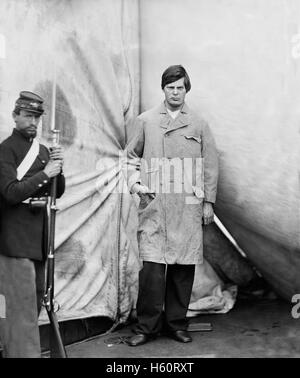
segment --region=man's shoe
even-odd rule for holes
[[[178,330],[170,332],[170,337],[177,341],[184,343],[191,342],[192,340],[192,338],[188,332],[184,330]]]
[[[144,334],[136,334],[128,339],[126,343],[130,346],[137,346],[142,345],[146,343],[150,340],[150,337],[148,335]]]

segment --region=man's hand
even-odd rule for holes
[[[60,146],[51,147],[50,150],[50,160],[61,160],[63,163],[63,150],[61,146],[59,145]]]
[[[155,198],[155,193],[152,191],[145,185],[137,183],[136,183],[132,186],[131,191],[133,193],[135,193],[139,195],[144,194],[148,194],[151,198]]]
[[[62,166],[62,160],[50,160],[45,167],[43,171],[49,178],[52,178],[56,176],[61,172]]]
[[[213,222],[214,218],[214,213],[212,203],[208,202],[204,202],[203,209],[203,224],[206,225],[207,225]]]

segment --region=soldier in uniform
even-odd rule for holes
[[[15,124],[12,134],[0,144],[0,199],[1,203],[0,220],[0,301],[1,305],[0,318],[0,337],[3,347],[3,355],[7,358],[41,357],[38,317],[41,307],[44,285],[47,236],[47,218],[46,199],[49,194],[51,178],[58,176],[57,198],[61,196],[65,189],[65,180],[62,172],[63,160],[63,153],[60,146],[54,148],[50,151],[36,140],[37,129],[41,116],[44,112],[43,105],[43,99],[37,94],[27,91],[22,91],[16,103],[12,114]]]
[[[212,223],[214,214],[213,205],[216,199],[218,172],[218,162],[216,146],[208,124],[184,103],[186,94],[191,88],[190,79],[185,69],[179,64],[166,69],[162,76],[161,85],[165,98],[162,104],[139,115],[135,124],[134,134],[127,147],[129,159],[128,182],[131,192],[139,195],[141,199],[138,211],[139,221],[138,238],[140,257],[144,264],[139,277],[139,290],[137,304],[137,324],[135,328],[136,335],[129,340],[128,345],[133,346],[142,345],[160,333],[164,327],[171,338],[184,343],[193,341],[187,330],[188,324],[186,314],[190,300],[194,277],[195,265],[203,262],[202,224]],[[142,157],[142,165],[138,162]]]

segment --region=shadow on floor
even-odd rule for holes
[[[130,325],[119,327],[113,332],[104,336],[98,336],[86,341],[67,346],[68,357],[73,358],[204,358],[212,358],[216,357],[227,358],[237,357],[256,358],[293,358],[300,357],[300,319],[293,319],[291,313],[292,305],[278,299],[239,299],[233,309],[228,314],[201,315],[190,319],[190,323],[211,323],[212,331],[200,331],[191,332],[194,342],[186,344],[179,343],[165,336],[160,337],[144,345],[137,347],[130,347],[121,341],[132,334]]]

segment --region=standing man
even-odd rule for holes
[[[47,239],[47,213],[46,204],[50,189],[51,178],[58,176],[58,198],[63,194],[65,187],[65,181],[62,173],[63,157],[61,146],[54,148],[51,152],[43,145],[36,142],[37,129],[43,110],[43,100],[39,95],[23,90],[17,100],[12,114],[15,124],[12,134],[0,144],[0,281],[0,339],[2,343],[4,358],[21,358],[40,357],[41,353],[38,320],[44,289],[44,282]]]
[[[130,338],[128,344],[132,346],[142,345],[157,335],[165,326],[170,337],[182,343],[193,341],[187,330],[188,324],[186,314],[190,300],[194,277],[195,265],[203,263],[202,224],[207,225],[213,221],[213,204],[216,198],[218,171],[218,160],[214,139],[206,122],[197,116],[185,103],[185,94],[191,90],[190,78],[182,65],[174,65],[166,69],[162,76],[161,85],[165,98],[164,102],[159,106],[141,114],[137,119],[133,136],[128,145],[128,182],[131,193],[136,193],[140,196],[138,238],[140,257],[144,264],[139,276],[139,290],[137,304],[137,324],[135,328],[135,335]]]

